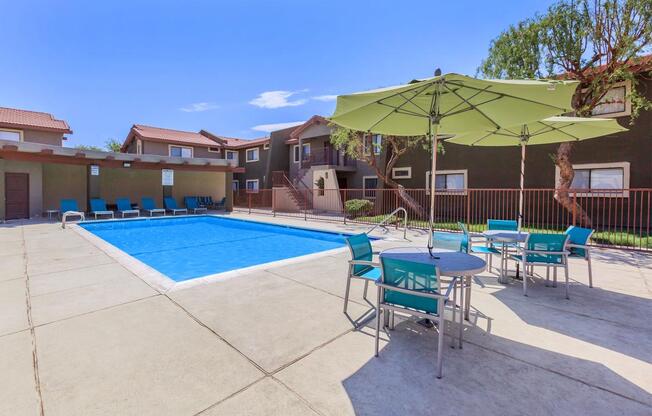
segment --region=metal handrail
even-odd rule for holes
[[[373,230],[380,226],[384,225],[386,221],[387,221],[397,213],[399,212],[403,212],[404,216],[404,234],[403,238],[406,239],[407,225],[407,220],[408,214],[406,209],[402,207],[398,207],[393,211],[391,213],[384,217],[382,221],[376,224],[370,229],[366,232],[366,234],[370,234]]]

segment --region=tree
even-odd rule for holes
[[[404,187],[393,180],[391,176],[392,169],[400,159],[404,155],[411,149],[421,149],[430,152],[431,144],[426,136],[384,136],[379,148],[373,141],[373,135],[344,128],[331,123],[331,143],[337,148],[344,151],[347,156],[365,162],[374,169],[377,176],[384,185],[397,190],[399,196],[409,208],[420,215],[424,215],[424,208],[405,191]],[[384,166],[378,156],[384,151],[386,156]],[[443,153],[443,145],[438,141],[438,152]]]
[[[105,146],[106,150],[113,152],[119,152],[121,151],[122,143],[115,139],[109,139],[105,142]]]
[[[80,150],[100,151],[104,151],[104,149],[97,146],[91,145],[87,145],[79,144],[81,145],[77,145],[73,148]]]
[[[487,58],[480,65],[477,71],[485,77],[506,78],[540,78],[545,76],[577,80],[581,83],[573,103],[576,115],[588,117],[616,82],[630,80],[632,87],[628,98],[632,103],[631,123],[641,111],[652,109],[651,102],[638,92],[636,73],[639,56],[649,51],[652,38],[652,2],[648,0],[563,0],[551,6],[545,13],[523,21],[510,27],[491,42]],[[560,143],[553,161],[560,169],[560,180],[554,198],[567,210],[576,212],[581,223],[591,225],[591,220],[581,207],[574,202],[569,193],[574,176],[571,159],[573,142]]]

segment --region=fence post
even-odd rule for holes
[[[466,223],[467,227],[470,227],[470,220],[471,214],[470,216],[471,210],[471,201],[472,191],[468,189],[467,190],[467,198],[466,217]]]
[[[343,194],[342,206],[343,216],[343,222],[346,226],[346,211],[345,206],[347,198],[346,199],[347,194],[347,190],[345,187]]]
[[[308,196],[308,190],[305,190],[304,201],[304,221],[307,221],[307,214]]]
[[[251,193],[247,193],[248,197],[248,213],[251,214]]]
[[[271,193],[272,191],[272,210],[274,218],[276,216],[275,203],[275,194],[276,196],[275,188],[272,188]]]
[[[573,195],[573,201],[572,220],[572,225],[576,225],[576,215],[577,199],[577,195],[575,192]]]

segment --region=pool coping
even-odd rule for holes
[[[288,265],[300,263],[313,259],[324,257],[345,252],[347,246],[260,264],[213,274],[206,275],[178,282],[125,252],[84,228],[77,223],[69,224],[69,228],[81,236],[160,293],[166,293],[246,275],[257,271],[271,269]],[[292,225],[280,224],[255,220],[248,220],[216,214],[206,214],[202,215],[183,215],[151,218],[147,217],[122,218],[96,221],[87,221],[87,223],[93,223],[135,220],[154,220],[162,218],[194,218],[202,216],[218,217],[235,221],[250,222],[267,225],[333,234],[348,234],[340,232],[307,227],[301,227]],[[369,237],[375,240],[385,240],[381,237]]]

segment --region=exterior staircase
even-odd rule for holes
[[[313,208],[312,189],[305,184],[302,179],[310,169],[302,169],[300,175],[295,178],[294,181],[290,179],[285,171],[276,171],[272,172],[272,185],[276,188],[285,188],[288,192],[290,198],[299,210],[310,210]]]

